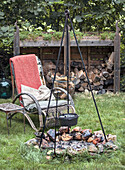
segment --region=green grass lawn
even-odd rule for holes
[[[58,157],[52,160],[45,159],[46,151],[42,153],[38,150],[31,148],[27,148],[24,144],[26,141],[34,137],[35,137],[34,132],[26,121],[26,134],[24,134],[23,127],[23,117],[20,113],[14,116],[12,122],[12,126],[10,129],[10,134],[8,137],[6,125],[5,113],[0,112],[0,169],[42,169],[91,169],[98,170],[113,169],[111,170],[118,169],[125,169],[125,93],[115,94],[108,94],[95,96],[102,120],[102,121],[106,134],[113,134],[117,135],[117,141],[116,145],[120,148],[118,150],[107,154],[103,154],[95,156],[91,156],[84,152],[82,155],[73,156],[70,160],[65,157]],[[84,129],[89,128],[93,131],[101,129],[97,114],[91,96],[82,94],[76,94],[74,98],[75,105],[77,114],[79,115],[78,126]],[[0,103],[10,102],[12,99],[4,100],[0,99]],[[37,124],[36,116],[32,116],[35,120]]]

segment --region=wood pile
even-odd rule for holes
[[[104,93],[108,90],[109,91],[113,91],[114,72],[113,69],[114,71],[113,65],[114,67],[114,52],[112,52],[107,61],[106,61],[100,65],[94,66],[92,66],[88,69],[86,66],[87,72],[87,73],[92,89],[93,90],[97,91],[99,93]],[[85,72],[82,66],[82,62],[80,61],[72,61],[70,67],[71,65],[70,80],[71,80],[69,83],[69,88],[75,89],[75,91],[82,92],[86,91],[85,90],[85,89],[90,90],[88,84],[88,80],[87,80]],[[45,77],[47,82],[47,87],[48,85],[51,89],[52,82],[52,78],[53,79],[56,66],[51,60],[48,64],[47,61],[43,64],[43,68],[45,73]],[[67,77],[66,77],[60,73],[60,71],[57,73],[55,84],[55,86],[58,86],[63,88],[66,89],[67,85]],[[61,70],[63,71],[63,66],[62,62],[59,66],[59,70]]]

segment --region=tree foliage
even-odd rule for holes
[[[64,26],[65,17],[64,13],[65,9],[69,9],[71,18],[72,18],[73,24],[76,30],[83,32],[90,31],[95,31],[99,32],[107,30],[111,31],[115,31],[115,25],[116,21],[119,21],[119,25],[121,30],[122,37],[122,41],[124,44],[125,40],[124,38],[125,36],[125,0],[79,0],[75,1],[71,0],[34,0],[1,0],[0,7],[0,47],[8,45],[12,42],[13,39],[14,25],[16,21],[21,30],[32,32],[34,29],[38,28],[38,31],[62,31]]]
[[[21,28],[22,22],[28,21],[31,25],[35,25],[37,27],[41,26],[43,29],[43,31],[47,31],[48,27],[52,29],[57,31],[61,31],[63,27],[65,18],[64,16],[64,12],[67,7],[70,11],[70,15],[72,18],[76,29],[80,29],[82,31],[89,31],[93,30],[100,31],[106,29],[115,30],[114,23],[118,20],[121,22],[119,23],[123,22],[125,15],[125,0],[79,0],[75,1],[71,0],[72,1],[64,0],[42,0],[44,1],[36,0],[2,0],[1,4],[0,5],[0,15],[1,25],[7,26],[9,25],[13,25],[17,21]]]
[[[33,31],[37,29],[36,34],[40,32],[47,32],[55,30],[56,31],[62,31],[64,26],[65,17],[64,13],[65,9],[69,9],[71,18],[75,29],[85,33],[85,32],[90,31],[102,32],[106,30],[115,31],[115,27],[116,21],[119,21],[119,25],[121,34],[121,38],[123,46],[125,45],[125,7],[125,0],[76,0],[78,1],[70,0],[32,0],[1,0],[0,7],[0,49],[5,52],[6,50],[7,54],[11,49],[12,52],[12,46],[13,36],[15,25],[14,27],[16,21],[20,29],[24,31],[28,34]],[[47,36],[43,38],[51,39]]]
[[[123,35],[125,31],[125,24],[124,26],[125,18],[125,0],[78,0],[76,1],[70,0],[71,1],[65,0],[13,0],[1,0],[0,7],[0,47],[5,46],[9,46],[13,40],[14,26],[16,21],[21,30],[31,32],[36,28],[40,31],[62,31],[64,26],[65,17],[64,13],[65,9],[69,9],[71,18],[72,18],[75,29],[82,32],[91,31],[95,31],[99,32],[107,30],[115,31],[115,25],[116,21],[119,21],[119,25],[121,29],[121,34]],[[124,36],[122,36],[124,42]]]

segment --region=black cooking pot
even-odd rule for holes
[[[78,116],[76,113],[70,113],[68,114],[63,114],[59,116],[59,119],[61,126],[66,126],[70,127],[76,125],[77,124]]]

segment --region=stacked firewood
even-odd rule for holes
[[[87,73],[92,90],[94,90],[98,92],[99,93],[105,93],[107,90],[112,91],[113,89],[113,85],[114,71],[113,67],[114,63],[113,59],[114,53],[113,53],[109,56],[108,60],[101,64],[96,66],[92,66],[88,69],[86,66]],[[90,90],[88,83],[87,77],[86,76],[85,71],[82,66],[82,62],[74,61],[72,61],[70,66],[71,66],[70,78],[69,87],[71,89],[75,89],[75,91],[82,92],[86,91],[85,90],[85,89]],[[47,86],[51,87],[53,78],[56,66],[55,65],[51,60],[48,64],[46,60],[46,62],[44,62],[44,69],[45,75],[47,82]],[[62,75],[60,72],[57,72],[56,80],[55,82],[55,86],[58,86],[63,88],[66,89],[67,85],[67,77]],[[63,67],[62,62],[59,66],[59,67],[61,71]]]
[[[87,73],[92,90],[98,91],[100,93],[105,93],[107,89],[108,90],[112,91],[113,89],[113,79],[114,75],[113,66],[113,53],[112,53],[109,58],[106,62],[100,65],[90,67],[89,71],[87,68]],[[77,68],[77,66],[75,66],[73,71],[72,74],[75,74],[76,78],[75,85],[75,90],[80,92],[84,92],[86,88],[87,89],[90,90],[88,83],[88,81],[84,70],[82,69]],[[73,63],[74,64],[73,62],[71,66],[73,67]]]

